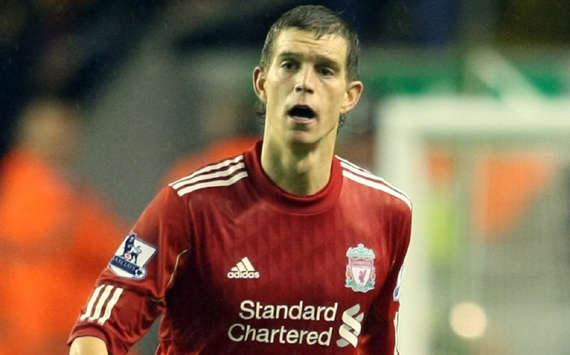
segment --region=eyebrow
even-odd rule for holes
[[[335,70],[339,70],[341,66],[340,67],[340,63],[337,61],[327,56],[321,55],[315,55],[315,62],[319,64],[325,64],[325,65],[330,67]],[[304,56],[300,53],[296,52],[281,52],[277,57],[278,59],[293,58],[299,58]]]

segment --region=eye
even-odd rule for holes
[[[336,73],[335,72],[332,68],[328,67],[321,67],[319,70],[320,74],[324,76],[332,76]]]
[[[298,68],[298,64],[296,61],[290,60],[284,60],[281,64],[281,68],[283,68],[287,70],[293,70]]]

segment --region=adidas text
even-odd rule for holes
[[[260,278],[260,276],[259,272],[255,271],[231,271],[227,273],[227,277],[229,278],[242,279],[256,279]]]

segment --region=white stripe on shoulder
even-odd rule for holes
[[[373,181],[365,178],[352,172],[348,170],[343,170],[343,176],[344,176],[354,181],[367,186],[387,193],[401,200],[407,204],[411,211],[412,207],[410,200],[407,197],[407,196],[400,193],[386,185],[380,182]]]
[[[358,166],[338,156],[336,156],[341,162],[341,166],[352,171],[352,172],[357,173],[370,179],[378,181],[386,185],[392,189],[396,192],[404,196],[409,200],[410,199],[405,192],[399,189],[382,178],[374,174],[369,171]]]
[[[236,156],[235,158],[228,159],[218,163],[209,165],[196,171],[189,175],[179,179],[169,184],[169,186],[173,186],[176,189],[175,185],[179,184],[189,179],[191,179],[201,174],[206,173],[210,171],[220,169],[241,161],[244,159],[244,154]]]
[[[370,172],[370,171],[358,166],[351,162],[338,156],[335,156],[341,161],[341,165],[346,168],[351,170],[356,171],[367,177],[381,182],[388,186],[397,192],[405,196],[409,199],[409,198],[406,193],[391,184],[384,179]]]
[[[229,186],[244,178],[248,176],[247,171],[242,171],[234,175],[230,178],[225,180],[216,180],[200,183],[194,184],[189,186],[183,187],[177,191],[177,195],[182,196],[191,192],[205,188]]]
[[[336,158],[341,161],[341,165],[345,166],[346,165],[353,167],[356,169],[367,172],[369,172],[370,171],[357,165],[337,155],[335,155]],[[342,164],[343,163],[345,164]]]
[[[175,190],[177,190],[184,186],[196,183],[202,181],[216,178],[225,177],[232,175],[236,171],[245,168],[245,164],[243,162],[237,163],[239,164],[229,166],[228,168],[216,172],[203,174],[195,176],[171,185]]]

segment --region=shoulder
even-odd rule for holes
[[[336,156],[340,163],[343,177],[362,187],[367,192],[365,193],[374,195],[378,194],[393,202],[391,206],[401,209],[405,213],[411,213],[412,207],[411,201],[407,194],[402,190],[391,184],[384,179],[361,167],[343,158]]]
[[[182,197],[197,191],[220,187],[227,187],[232,185],[249,175],[245,166],[244,153],[227,159],[206,165],[200,168],[186,176],[170,183],[168,185],[178,196]]]

